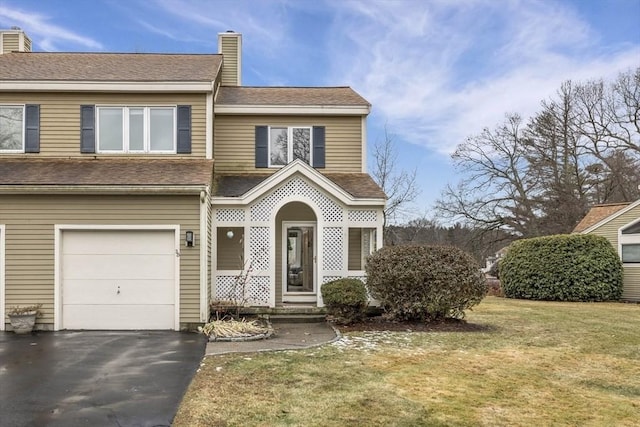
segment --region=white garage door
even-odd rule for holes
[[[175,329],[175,266],[176,254],[174,231],[128,230],[65,230],[62,234],[62,329],[90,329],[113,330],[142,329]]]

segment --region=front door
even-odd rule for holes
[[[293,223],[283,222],[283,248],[282,252],[283,270],[283,302],[316,302],[315,265],[315,223]]]

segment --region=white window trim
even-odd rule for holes
[[[97,105],[96,110],[96,152],[100,154],[177,154],[177,105],[150,105],[145,106],[137,105]],[[100,115],[99,113],[101,108],[108,109],[112,109],[121,108],[123,116],[123,135],[122,133],[123,146],[122,150],[106,150],[100,148]],[[172,132],[173,150],[151,150],[150,143],[150,111],[153,109],[172,109],[173,115],[173,130]],[[129,147],[129,109],[143,109],[143,121],[144,125],[143,132],[143,150],[131,150]]]
[[[284,125],[274,125],[268,127],[268,168],[282,168],[284,167],[293,161],[293,129],[308,129],[310,138],[309,155],[309,166],[313,165],[313,126],[301,125],[290,126]],[[287,163],[284,165],[275,165],[271,164],[271,130],[274,128],[287,128]]]
[[[25,153],[25,131],[26,123],[25,119],[26,109],[26,104],[2,104],[0,107],[22,108],[22,123],[21,132],[22,130],[21,136],[22,148],[17,150],[10,150],[0,149],[0,154],[18,154]]]
[[[618,233],[618,251],[620,259],[622,260],[622,249],[623,245],[640,244],[640,233],[628,234],[623,234],[623,230],[625,230],[631,227],[640,222],[640,219],[637,219],[619,228]],[[640,263],[636,262],[623,262],[624,267],[640,267]]]

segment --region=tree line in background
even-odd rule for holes
[[[439,214],[462,221],[477,230],[500,230],[520,238],[571,232],[592,204],[634,201],[640,197],[640,74],[640,68],[620,74],[612,83],[600,80],[583,83],[564,82],[552,98],[542,102],[540,111],[526,122],[517,114],[508,114],[504,122],[493,129],[486,128],[478,135],[470,137],[458,146],[452,157],[456,168],[465,172],[458,185],[448,185],[436,207]]]
[[[384,142],[375,147],[373,176],[389,197],[385,218],[385,244],[415,243],[453,245],[468,251],[480,261],[515,239],[571,232],[593,204],[628,202],[640,198],[640,68],[619,74],[614,81],[595,80],[582,83],[564,82],[552,98],[542,101],[540,110],[527,121],[516,113],[506,114],[504,122],[492,129],[487,128],[460,144],[451,157],[462,177],[459,183],[445,187],[435,207],[435,218],[446,218],[447,226],[425,218],[415,219],[403,225],[391,225],[397,217],[419,194],[414,172],[396,171],[393,140],[387,134]]]

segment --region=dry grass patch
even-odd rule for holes
[[[468,321],[486,327],[477,332],[349,332],[341,341],[317,349],[248,355],[228,355],[207,358],[187,392],[175,421],[176,426],[284,426],[288,425],[345,426],[522,425],[635,425],[640,416],[640,305],[536,302],[488,298],[468,315]]]

